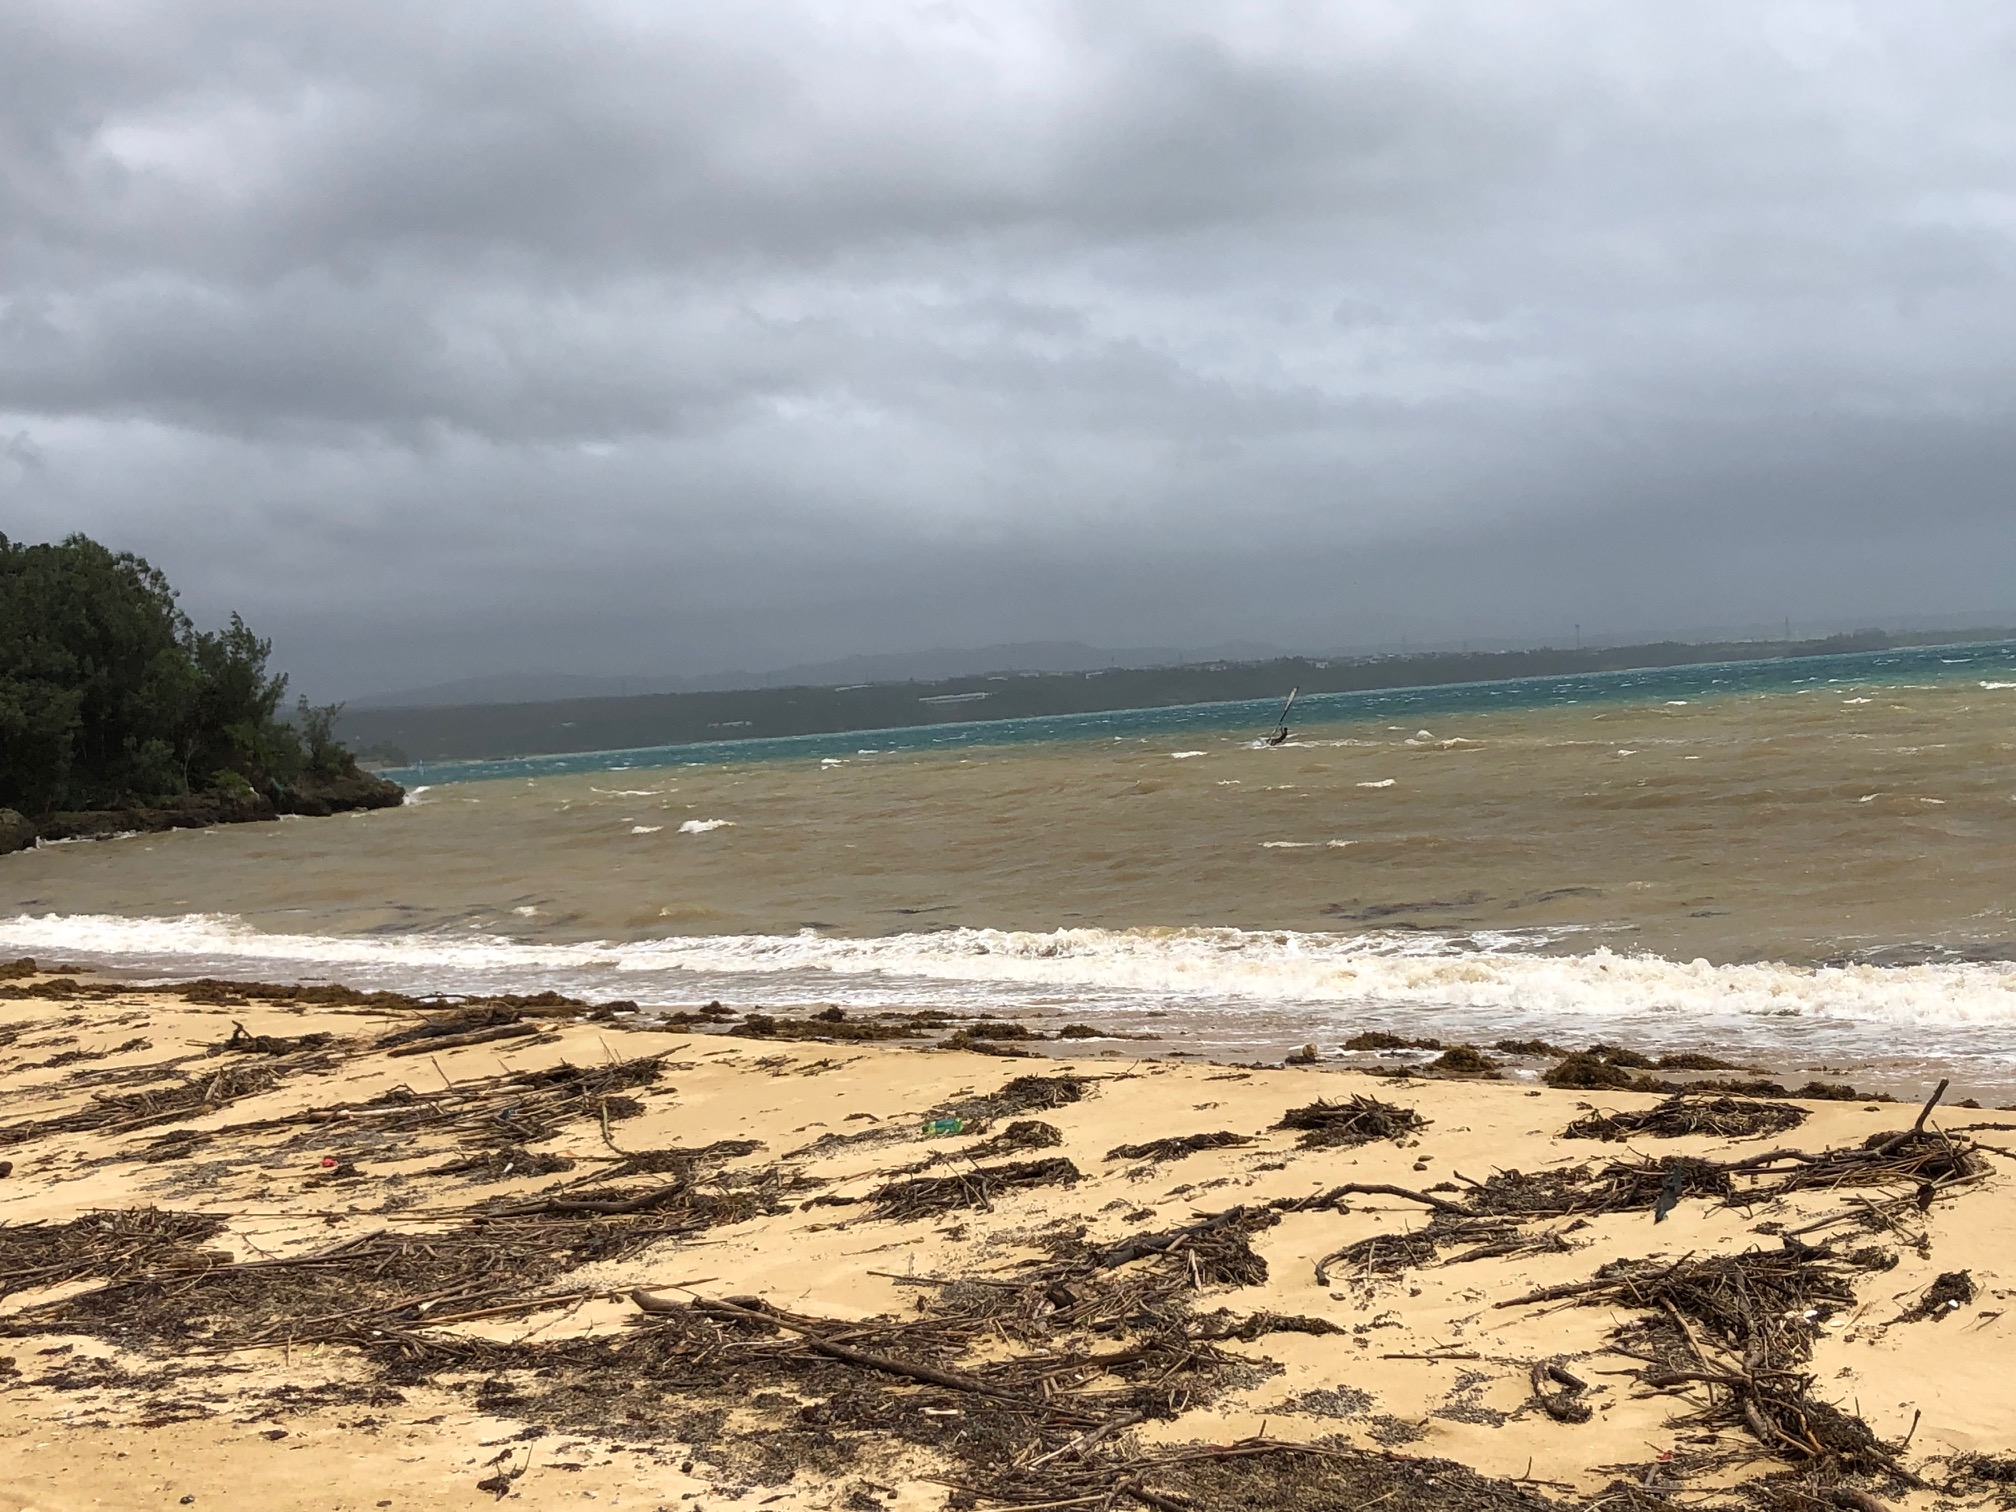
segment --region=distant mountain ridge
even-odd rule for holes
[[[353,698],[346,705],[355,710],[533,703],[688,692],[713,692],[785,687],[823,687],[911,681],[927,682],[1000,673],[1067,673],[1119,668],[1135,669],[1226,661],[1264,661],[1288,655],[1281,647],[1259,642],[1240,642],[1205,648],[1141,647],[1113,651],[1066,640],[897,653],[856,655],[825,662],[796,665],[761,673],[733,672],[690,677],[619,677],[553,673],[502,673]]]
[[[401,768],[417,758],[428,762],[645,748],[698,743],[1253,700],[1272,702],[1297,686],[1306,695],[1681,666],[1700,663],[1843,654],[1891,647],[1956,644],[1953,632],[1902,634],[1871,630],[1807,641],[1714,643],[1662,642],[1621,647],[1479,652],[1428,652],[1357,658],[1290,657],[1051,672],[996,672],[910,681],[860,679],[864,659],[827,665],[856,671],[854,681],[519,703],[346,709],[339,729],[359,755]],[[1974,633],[1975,642],[2016,640],[2016,630]]]

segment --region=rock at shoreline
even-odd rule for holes
[[[399,784],[355,770],[333,778],[309,777],[289,788],[276,788],[272,796],[256,792],[191,794],[161,805],[56,813],[34,822],[12,810],[0,809],[0,854],[32,847],[38,839],[48,841],[101,838],[121,834],[273,820],[283,813],[320,817],[353,810],[394,807],[402,803],[406,792]]]
[[[28,848],[34,844],[37,837],[36,826],[19,812],[12,809],[0,808],[0,855]]]
[[[307,777],[290,787],[278,791],[275,805],[280,813],[321,817],[340,812],[400,806],[405,796],[405,788],[389,780],[353,768],[349,772],[333,778]]]

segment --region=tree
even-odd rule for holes
[[[298,701],[293,728],[298,737],[307,769],[316,776],[331,777],[340,775],[354,763],[355,757],[335,738],[334,727],[344,707],[342,703],[313,707],[303,695]]]
[[[267,673],[271,642],[256,636],[235,612],[226,628],[217,632],[194,632],[185,638],[185,648],[196,675],[195,693],[182,733],[181,752],[186,783],[208,783],[227,770],[254,782],[260,777],[286,782],[299,775],[302,763],[299,741],[292,729],[274,717],[286,692],[287,676]]]
[[[0,805],[39,814],[60,808],[118,807],[222,787],[270,791],[309,772],[332,777],[351,768],[351,757],[332,737],[336,709],[313,710],[302,700],[299,729],[277,717],[288,679],[267,669],[271,648],[234,613],[223,630],[198,632],[183,613],[166,578],[143,559],[76,534],[54,544],[16,544],[0,534]]]

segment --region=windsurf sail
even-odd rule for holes
[[[1270,739],[1270,744],[1280,744],[1286,741],[1290,732],[1287,722],[1289,712],[1299,694],[1299,684],[1289,694],[1276,721],[1276,731]]]

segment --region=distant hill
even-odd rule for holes
[[[1142,647],[1119,650],[1097,648],[1077,642],[1027,642],[980,647],[855,656],[758,673],[732,672],[693,677],[621,677],[560,674],[510,673],[462,679],[419,688],[352,698],[347,706],[354,710],[529,703],[676,693],[790,687],[836,687],[850,684],[936,681],[998,673],[1078,673],[1100,669],[1174,666],[1224,660],[1255,661],[1285,656],[1284,648],[1259,642],[1242,642],[1207,648]]]
[[[1891,633],[1875,630],[1799,642],[1659,643],[1634,646],[1336,658],[1283,657],[1170,666],[1049,672],[991,672],[929,680],[668,693],[541,702],[347,710],[339,728],[360,755],[387,761],[479,759],[644,747],[1278,697],[1296,685],[1306,694],[1433,685],[1869,650],[1906,645],[1949,644],[1962,639],[2016,638],[2013,631]],[[827,665],[859,667],[867,658]]]

